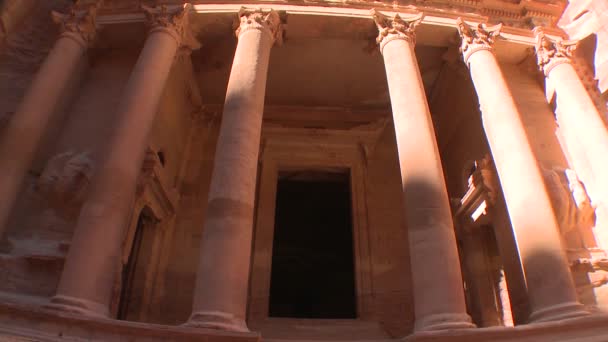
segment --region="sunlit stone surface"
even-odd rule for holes
[[[608,337],[608,123],[606,114],[608,82],[608,7],[603,0],[575,1],[327,1],[150,1],[110,0],[53,1],[3,0],[0,9],[0,340],[25,339],[41,340],[250,341],[605,341]]]

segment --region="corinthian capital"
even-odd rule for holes
[[[272,10],[265,11],[261,9],[256,9],[254,10],[243,8],[239,12],[238,17],[239,15],[240,24],[236,31],[236,36],[239,37],[245,32],[249,30],[259,30],[269,35],[274,42],[280,45],[283,40],[283,33],[284,29],[279,15],[276,11]]]
[[[461,42],[460,51],[463,55],[464,61],[468,66],[468,60],[473,53],[482,50],[492,50],[492,47],[496,38],[499,34],[503,24],[500,24],[489,27],[487,25],[480,23],[475,26],[467,24],[461,18],[457,18],[457,23],[458,31],[461,38]]]
[[[556,66],[563,63],[570,63],[571,59],[572,53],[576,47],[577,41],[565,41],[560,38],[550,38],[543,32],[542,28],[538,27],[534,30],[536,37],[536,43],[535,47],[538,67],[547,77],[551,70]]]
[[[169,9],[166,5],[162,5],[154,7],[149,7],[141,4],[141,7],[146,16],[149,27],[151,32],[158,30],[164,31],[172,36],[176,40],[179,45],[192,49],[192,50],[200,48],[200,43],[197,41],[192,32],[189,25],[189,13],[192,6],[188,3],[186,3],[181,7]]]
[[[385,45],[392,40],[399,39],[405,40],[415,45],[416,36],[415,35],[415,28],[422,20],[424,16],[422,12],[410,18],[403,18],[398,14],[391,18],[373,9],[371,13],[376,24],[379,32],[376,42],[380,45],[380,50],[382,51]]]
[[[53,21],[60,25],[62,35],[67,35],[73,38],[86,48],[91,45],[94,41],[97,33],[96,20],[97,9],[101,6],[102,1],[97,1],[93,3],[85,5],[82,5],[80,1],[76,1],[70,8],[67,13],[61,13],[53,10],[51,13]]]

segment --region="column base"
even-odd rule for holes
[[[569,302],[565,303],[556,305],[543,309],[534,311],[531,315],[529,319],[530,323],[539,323],[551,321],[555,321],[591,315],[587,310],[585,310],[583,305],[577,302]]]
[[[432,331],[454,329],[463,329],[476,328],[476,324],[472,323],[471,317],[467,314],[435,314],[433,315],[427,316],[420,319],[416,319],[415,324],[414,331],[417,332]]]
[[[187,323],[182,324],[188,327],[203,328],[239,332],[250,332],[244,320],[236,317],[233,314],[215,311],[200,311],[192,313]]]
[[[91,301],[63,295],[56,295],[50,299],[49,303],[44,305],[43,308],[65,312],[78,314],[90,317],[105,318],[110,318],[110,314],[109,309],[105,305]]]

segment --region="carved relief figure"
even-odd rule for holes
[[[563,238],[570,233],[593,227],[595,224],[595,210],[585,189],[583,184],[573,170],[554,167],[550,169],[543,169],[543,171],[548,191],[552,200]],[[584,247],[586,246],[575,246],[577,247]]]
[[[72,218],[78,214],[78,211],[86,195],[87,189],[92,176],[93,164],[88,152],[80,152],[68,151],[56,155],[49,160],[43,172],[37,182],[36,187],[37,191],[41,194],[48,203],[49,206],[55,210],[57,214],[65,218]]]

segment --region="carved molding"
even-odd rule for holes
[[[392,18],[372,9],[371,13],[379,32],[376,42],[379,44],[381,52],[386,45],[391,41],[399,39],[409,42],[413,45],[415,45],[416,41],[415,29],[421,22],[425,14],[420,13],[409,18],[402,18],[399,14],[395,14]]]
[[[468,227],[475,227],[483,225],[490,219],[489,214],[489,210],[495,206],[498,186],[498,178],[494,168],[493,160],[490,155],[486,155],[481,159],[474,162],[473,167],[467,180],[468,189],[462,198],[458,200],[455,216]]]
[[[180,8],[170,9],[165,5],[161,5],[154,7],[149,7],[142,4],[141,8],[145,15],[147,23],[150,28],[150,32],[161,30],[171,35],[177,42],[179,46],[185,47],[191,50],[195,50],[201,47],[200,43],[198,41],[194,36],[189,25],[189,14],[192,8],[192,4],[186,3]]]
[[[98,8],[99,9],[104,1],[100,0],[93,3],[85,5],[82,5],[80,1],[76,1],[70,8],[67,14],[54,11],[50,12],[54,22],[60,25],[62,36],[68,36],[75,39],[78,43],[82,44],[85,49],[92,45],[95,40],[97,33],[97,25],[96,21]]]
[[[245,32],[249,30],[259,30],[266,34],[271,38],[273,42],[279,45],[283,43],[284,29],[278,12],[271,9],[266,11],[259,9],[252,10],[242,7],[239,12],[238,15],[240,23],[239,26],[236,30],[237,39]]]
[[[160,221],[172,217],[175,213],[178,194],[176,190],[169,186],[169,182],[165,180],[163,166],[157,153],[152,148],[148,148],[145,155],[140,177],[138,181],[136,193],[136,207],[142,207],[149,206],[155,217]]]
[[[546,35],[541,27],[538,27],[533,30],[536,36],[536,43],[535,47],[538,65],[540,70],[543,71],[544,75],[548,76],[551,70],[558,65],[565,63],[571,63],[572,52],[576,49],[577,41],[565,40],[558,38],[551,38]]]
[[[499,35],[502,28],[502,24],[495,25],[489,27],[485,24],[479,22],[476,26],[465,23],[463,19],[459,17],[457,20],[457,26],[461,41],[460,52],[462,53],[465,64],[468,66],[468,60],[472,54],[478,51],[486,50],[491,51],[496,38]]]

